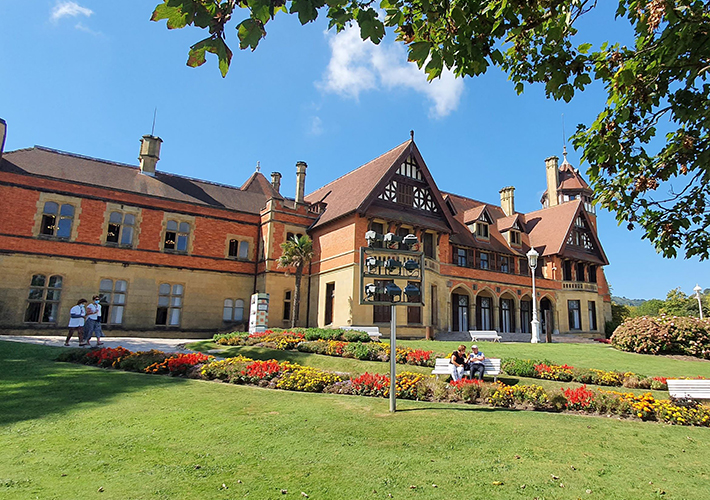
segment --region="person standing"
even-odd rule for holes
[[[484,363],[485,357],[484,353],[479,351],[477,345],[471,345],[472,351],[469,355],[468,360],[468,369],[469,369],[471,378],[473,378],[475,373],[476,378],[482,381],[485,370],[485,365]]]
[[[92,302],[87,307],[86,316],[85,333],[84,337],[86,345],[91,346],[90,341],[91,337],[95,335],[97,339],[96,345],[98,346],[103,345],[100,338],[104,337],[101,326],[101,313],[100,296],[96,295],[92,297]]]
[[[81,346],[85,345],[83,337],[84,333],[83,329],[86,315],[85,304],[87,303],[86,299],[81,298],[77,303],[77,304],[70,309],[70,319],[68,325],[69,331],[65,341],[64,346],[69,346],[70,339],[75,332]]]

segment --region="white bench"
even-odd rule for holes
[[[701,399],[705,400],[710,399],[710,380],[691,380],[669,379],[667,381],[669,395],[671,398],[682,399]]]
[[[472,341],[491,340],[499,343],[502,337],[498,335],[498,332],[494,330],[490,331],[491,330],[483,330],[479,331],[475,330],[468,330],[471,337]]]
[[[437,376],[442,375],[451,375],[453,366],[450,361],[450,358],[438,358],[434,361],[436,362],[434,369],[432,370],[432,374]],[[501,359],[497,358],[485,358],[484,363],[485,368],[484,375],[493,376],[495,381],[497,381],[497,377],[500,373],[501,365]],[[470,371],[464,371],[464,376],[470,376]]]
[[[345,330],[353,330],[367,332],[371,339],[375,341],[379,341],[381,334],[378,327],[353,326],[341,326],[340,329]]]

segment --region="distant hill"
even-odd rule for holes
[[[612,296],[611,298],[613,303],[626,306],[631,306],[635,307],[640,305],[647,301],[647,299],[631,299],[624,297]]]

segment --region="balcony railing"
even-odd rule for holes
[[[424,266],[426,270],[431,270],[436,272],[440,272],[440,264],[436,260],[428,258],[425,258],[425,264]]]
[[[562,283],[562,288],[569,290],[578,290],[596,292],[598,288],[597,285],[598,284],[585,282],[568,281]]]

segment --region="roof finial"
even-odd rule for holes
[[[410,135],[412,142],[414,139],[414,130],[410,130]]]
[[[256,168],[256,172],[260,172],[260,161],[257,161]]]

